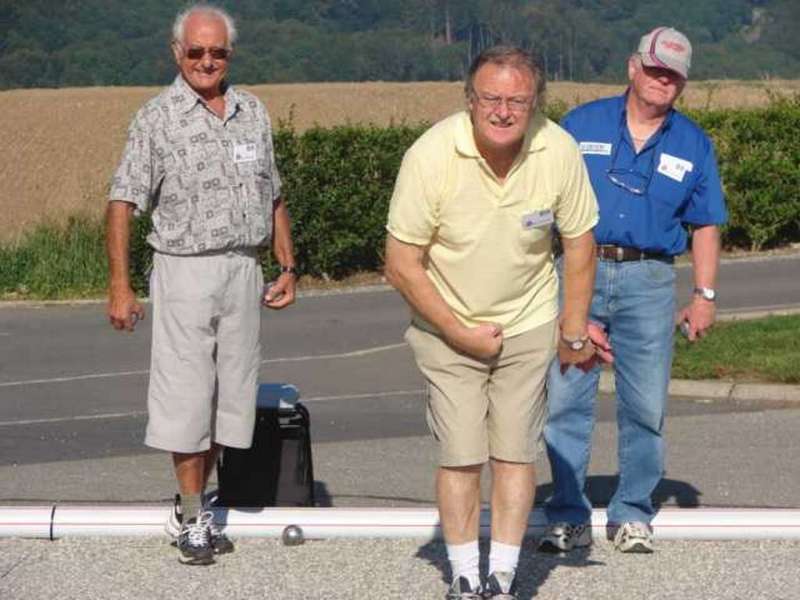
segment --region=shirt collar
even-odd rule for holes
[[[170,98],[174,107],[183,114],[187,113],[193,109],[199,104],[205,105],[204,99],[188,84],[179,72],[171,86],[170,94]],[[223,81],[224,96],[226,112],[225,119],[229,119],[241,106],[242,102],[238,94],[232,86]]]
[[[455,139],[455,146],[458,153],[466,157],[477,158],[481,156],[474,139],[473,128],[469,111],[461,112],[456,128]],[[524,137],[520,152],[520,154],[528,154],[542,150],[547,146],[542,131],[547,119],[541,112],[537,111],[531,121]]]
[[[619,122],[621,127],[626,126],[627,102],[628,95],[630,91],[630,87],[628,87],[623,94],[617,97],[619,104],[620,118]],[[665,131],[671,128],[675,111],[674,107],[671,107],[668,112],[658,131]]]

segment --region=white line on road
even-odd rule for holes
[[[66,417],[39,419],[22,420],[12,421],[0,421],[0,427],[11,426],[42,424],[48,424],[64,422],[83,421],[109,419],[134,417],[143,416],[147,414],[146,412],[138,411],[137,412],[115,413],[110,413],[91,415],[82,415]]]
[[[148,413],[141,411],[133,412],[109,413],[90,415],[84,415],[38,419],[7,421],[0,421],[0,427],[28,425],[50,424],[67,422],[127,418],[144,416]],[[303,404],[328,401],[389,397],[402,396],[416,396],[424,393],[424,389],[417,389],[413,390],[401,390],[338,395],[311,397],[302,399]]]
[[[400,348],[406,346],[405,342],[389,345],[373,347],[360,350],[342,353],[275,358],[261,360],[262,364],[297,362],[332,359],[355,358]],[[149,374],[149,370],[138,370],[136,371],[129,371],[83,374],[79,375],[53,378],[36,379],[4,382],[0,383],[0,388],[42,384],[71,382],[75,381]]]
[[[300,362],[304,361],[317,360],[360,357],[395,349],[405,347],[407,343],[399,343],[382,346],[379,346],[360,350],[343,353],[339,353],[320,355],[315,355],[267,359],[261,360],[262,364],[293,362]]]

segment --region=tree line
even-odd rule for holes
[[[227,0],[218,2],[238,19],[240,38],[231,75],[239,83],[384,80],[389,81],[460,80],[473,56],[494,43],[511,43],[536,51],[550,79],[617,82],[624,78],[623,60],[634,49],[639,36],[654,26],[668,24],[683,30],[694,43],[695,57],[692,76],[697,79],[800,77],[800,46],[793,37],[800,23],[800,3],[796,0],[620,0]],[[14,0],[0,0],[0,88],[111,85],[161,85],[175,76],[168,44],[172,18],[186,3],[182,0]]]

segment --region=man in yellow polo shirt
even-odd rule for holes
[[[480,53],[470,68],[465,87],[468,109],[438,122],[414,143],[404,157],[389,209],[385,275],[411,306],[413,318],[406,336],[428,385],[427,421],[440,448],[436,488],[441,525],[454,578],[446,598],[516,598],[516,565],[535,491],[534,462],[541,449],[545,414],[544,385],[547,368],[557,351],[563,369],[595,360],[595,349],[588,336],[587,319],[595,267],[592,229],[598,220],[596,202],[580,153],[571,136],[537,111],[546,84],[536,60],[519,48],[495,47]],[[488,578],[481,584],[478,547],[481,469],[488,461],[492,470],[491,541]],[[558,319],[558,282],[552,259],[551,240],[554,225],[560,232],[564,249],[564,306]]]

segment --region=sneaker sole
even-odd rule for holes
[[[205,566],[215,563],[213,555],[208,557],[187,557],[179,554],[178,560],[181,564],[189,566]]]
[[[621,553],[636,554],[651,554],[655,551],[652,548],[642,543],[635,543],[630,546],[626,548],[617,548]]]
[[[548,554],[565,554],[575,549],[591,547],[591,542],[585,543],[575,544],[568,548],[562,548],[555,543],[548,541],[544,541],[537,547],[537,551]]]
[[[556,542],[549,539],[542,540],[537,547],[537,551],[549,554],[563,554],[577,548],[583,548],[591,546],[592,543],[591,530],[587,530],[577,541],[567,548],[563,548]]]

